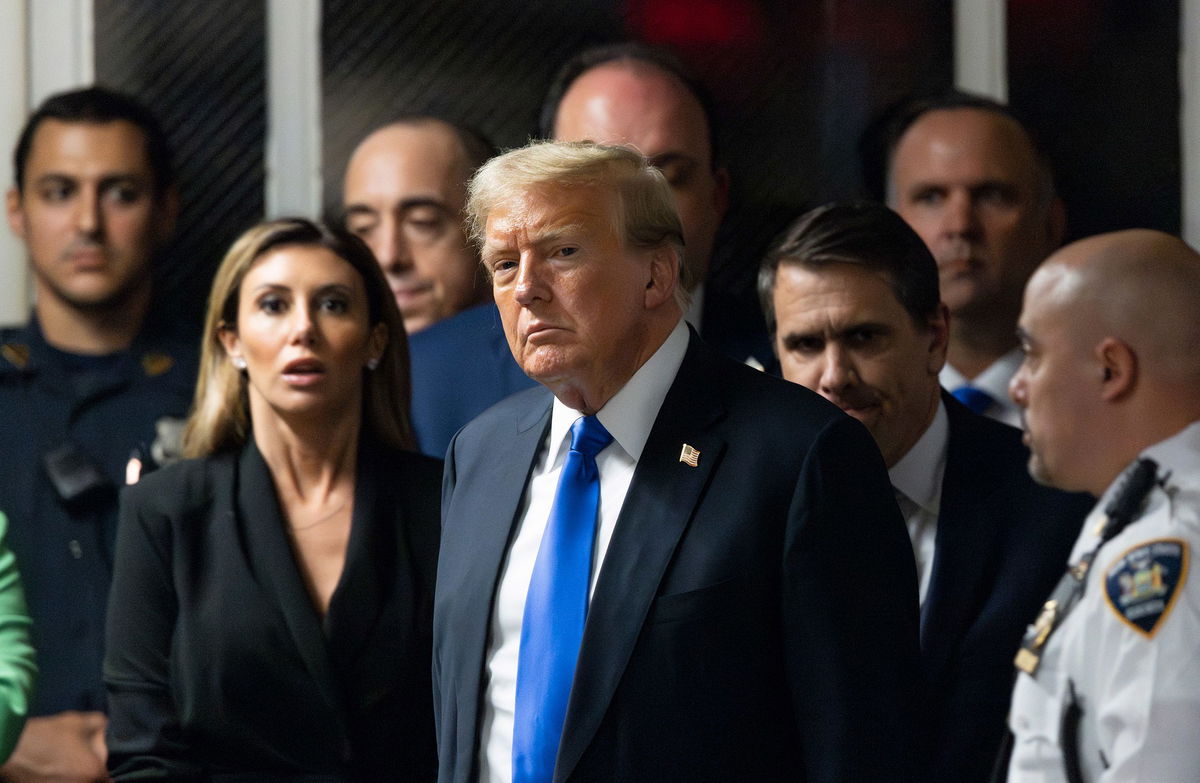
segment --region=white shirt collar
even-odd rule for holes
[[[944,404],[940,399],[932,422],[914,445],[889,471],[891,485],[924,510],[936,516],[939,511],[942,480],[945,466],[949,432],[948,419]]]
[[[598,419],[613,437],[615,442],[636,461],[640,458],[652,426],[687,351],[689,335],[685,321],[681,319],[664,342],[630,379],[597,413]],[[549,465],[553,465],[569,445],[566,438],[572,425],[582,414],[554,398],[548,445],[553,450]]]

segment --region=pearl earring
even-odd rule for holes
[[[381,359],[374,357],[372,357],[367,360],[366,364],[366,368],[370,371],[376,370],[379,365]]]
[[[239,356],[232,357],[232,362],[236,369],[240,371],[245,371],[247,367],[246,361],[243,357]]]

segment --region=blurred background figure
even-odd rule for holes
[[[719,285],[708,285],[715,237],[729,203],[730,176],[718,156],[712,104],[705,88],[670,53],[638,43],[621,43],[585,50],[562,66],[550,88],[542,107],[540,131],[544,138],[566,141],[588,140],[603,144],[630,144],[663,172],[674,192],[684,234],[686,263],[692,283],[687,319],[714,348],[740,361],[751,359],[761,367],[771,361],[769,348],[753,298],[753,266],[745,263],[737,275]]]
[[[1031,451],[1029,470],[1039,482],[1072,491],[1084,491],[1099,498],[1070,556],[1070,568],[1040,613],[1035,612],[1016,662],[1019,670],[1008,721],[1014,735],[1008,781],[1187,781],[1200,779],[1200,746],[1195,739],[1200,720],[1200,583],[1192,568],[1200,532],[1200,255],[1177,238],[1146,229],[1093,236],[1064,247],[1039,267],[1027,286],[1019,326],[1025,358],[1011,385],[1012,399],[1021,407]]]
[[[104,672],[110,700],[109,765],[116,780],[149,776],[184,779],[224,773],[262,779],[309,775],[356,780],[431,780],[435,773],[430,675],[430,618],[439,526],[440,462],[412,453],[407,413],[407,353],[402,322],[381,272],[365,245],[347,233],[298,219],[269,222],[253,228],[234,244],[219,270],[209,306],[195,406],[184,437],[188,460],[148,477],[123,495]]]
[[[895,108],[885,127],[886,163],[886,200],[925,241],[938,264],[942,296],[950,311],[950,341],[941,383],[972,410],[1016,426],[1020,417],[1007,397],[1007,385],[1021,360],[1014,333],[1023,287],[1035,267],[1061,243],[1065,228],[1065,209],[1057,195],[1049,164],[1030,133],[1004,105],[976,96],[954,92],[935,98],[915,100]]]
[[[164,316],[152,283],[153,258],[172,233],[176,209],[170,153],[162,128],[146,108],[128,96],[96,87],[51,96],[28,120],[15,149],[15,183],[6,200],[9,225],[26,247],[36,298],[29,322],[0,332],[0,470],[0,505],[10,518],[9,540],[24,581],[40,675],[24,733],[2,774],[16,779],[89,781],[104,778],[104,692],[101,676],[105,615],[117,518],[117,488],[153,465],[152,452],[163,453],[160,433],[186,414],[195,375],[195,347]]]
[[[921,239],[894,211],[872,201],[826,204],[796,219],[766,256],[759,276],[763,307],[773,331],[784,377],[816,391],[867,426],[883,454],[895,495],[908,526],[919,577],[922,665],[928,688],[923,706],[928,726],[927,743],[919,755],[929,761],[924,780],[940,783],[986,783],[1005,735],[1004,722],[1013,680],[1012,659],[1026,623],[1057,579],[1091,500],[1037,486],[1024,470],[1028,456],[1017,430],[974,414],[939,387],[938,376],[945,361],[950,332],[946,305],[939,300],[937,264]]]
[[[359,144],[347,169],[343,195],[346,228],[366,241],[386,274],[409,333],[412,368],[412,424],[420,451],[440,458],[456,430],[506,395],[534,384],[512,360],[475,246],[466,239],[462,222],[467,182],[477,167],[492,155],[492,145],[471,130],[431,117],[410,117],[377,129]]]
[[[470,132],[433,117],[412,117],[378,128],[358,145],[346,170],[343,195],[345,227],[368,245],[385,273],[410,335],[484,301],[488,292],[487,281],[478,268],[478,257],[463,233],[462,220],[466,184],[474,170],[491,155],[491,145]]]

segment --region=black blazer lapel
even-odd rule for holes
[[[563,782],[572,772],[598,728],[632,652],[650,606],[677,545],[725,449],[725,441],[710,427],[725,411],[713,392],[714,378],[705,369],[703,349],[693,331],[688,352],[656,418],[619,515],[590,606],[557,759],[554,780]],[[696,467],[686,464],[679,458],[685,442],[700,452]]]
[[[935,682],[963,638],[977,610],[981,593],[991,579],[991,557],[998,528],[994,498],[1000,489],[989,461],[987,442],[977,437],[970,412],[944,393],[949,421],[949,438],[935,546],[935,559],[927,596],[921,612],[921,646],[925,670],[930,682]]]
[[[385,575],[394,575],[393,555],[395,544],[384,516],[401,516],[401,509],[394,498],[389,502],[380,499],[386,477],[379,475],[380,467],[364,445],[360,449],[357,462],[352,523],[342,575],[333,595],[324,624],[328,644],[336,650],[333,657],[345,662],[357,656],[369,639],[382,609]],[[396,605],[402,607],[412,606],[408,596],[401,596]],[[404,480],[402,476],[392,476],[391,481]]]
[[[237,499],[238,527],[244,536],[248,560],[265,590],[275,598],[298,651],[322,696],[330,706],[332,713],[340,718],[344,713],[339,693],[332,674],[325,637],[311,598],[300,574],[293,551],[285,533],[285,525],[269,469],[252,441],[245,446],[238,464]]]

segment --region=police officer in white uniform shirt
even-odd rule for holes
[[[1074,549],[1066,575],[1028,631],[1015,662],[1019,672],[1008,722],[1014,736],[1007,780],[1048,782],[1200,781],[1200,580],[1190,573],[1190,561],[1200,545],[1200,255],[1174,237],[1150,231],[1134,230],[1092,237],[1062,248],[1042,265],[1028,283],[1019,328],[1025,359],[1009,390],[1023,411],[1032,474],[1040,481],[1065,489],[1088,491],[1100,498]]]

